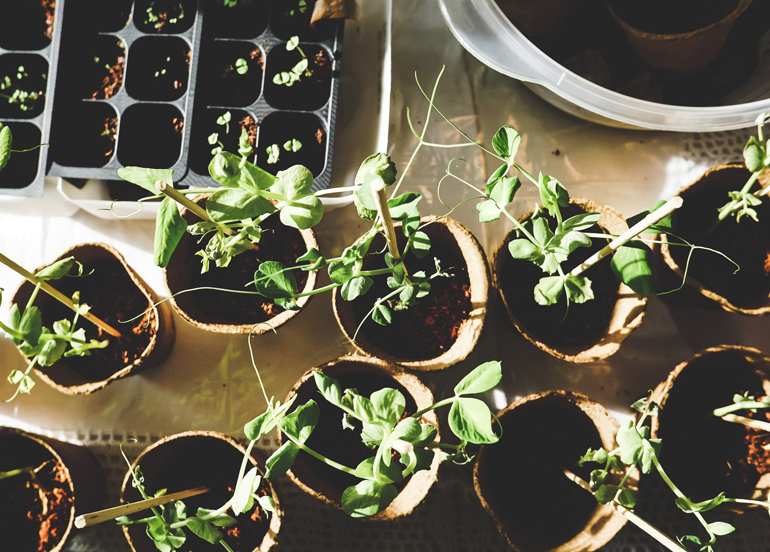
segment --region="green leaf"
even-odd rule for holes
[[[358,170],[354,180],[354,185],[361,185],[365,180],[367,175],[372,174],[379,176],[386,186],[392,185],[396,180],[397,170],[395,165],[387,154],[383,153],[375,153],[364,160]]]
[[[343,284],[354,277],[354,268],[362,263],[357,259],[348,260],[336,261],[329,264],[328,273],[331,280],[337,284]]]
[[[673,212],[647,228],[643,233],[660,233],[673,232],[676,224],[676,212]],[[629,228],[642,221],[647,216],[659,208],[667,202],[663,200],[658,202],[650,209],[637,214],[626,220]]]
[[[121,178],[141,187],[148,191],[153,195],[158,195],[159,193],[155,186],[157,181],[163,181],[169,185],[173,185],[173,170],[169,169],[160,169],[146,168],[130,166],[117,169],[117,173]]]
[[[305,404],[300,406],[293,412],[282,419],[280,423],[281,430],[295,441],[303,444],[310,436],[317,425],[319,420],[320,410],[314,399]]]
[[[389,426],[393,426],[397,423],[404,411],[406,403],[405,398],[402,393],[395,389],[389,388],[383,388],[371,394],[370,400],[377,416],[382,420],[387,422]]]
[[[215,155],[209,165],[209,172],[213,179],[222,185],[230,188],[239,187],[244,190],[256,193],[260,191],[269,189],[277,180],[275,176],[245,160],[241,156],[228,152],[223,151]]]
[[[711,500],[695,503],[686,498],[677,498],[675,501],[676,505],[685,513],[704,512],[708,511],[718,506],[724,502],[726,493],[722,492]]]
[[[545,247],[550,241],[553,236],[553,233],[547,221],[544,217],[536,217],[533,222],[532,232],[535,239],[540,247]]]
[[[292,272],[288,270],[278,261],[266,261],[260,264],[254,279],[256,289],[259,294],[265,297],[273,299],[280,298],[292,298],[296,293],[297,284]]]
[[[377,323],[381,325],[389,325],[392,321],[392,313],[389,307],[384,303],[377,303],[374,308],[372,315],[372,319]]]
[[[161,203],[156,218],[156,224],[154,244],[154,261],[157,266],[164,268],[168,265],[170,258],[179,242],[184,235],[187,227],[187,223],[179,213],[176,202],[169,197],[165,197]]]
[[[342,298],[346,301],[353,301],[358,297],[367,293],[367,292],[371,287],[373,283],[373,279],[366,276],[356,276],[346,281],[342,286],[341,290]]]
[[[395,441],[397,439],[411,443],[419,442],[422,435],[422,426],[417,420],[411,417],[408,417],[398,422],[395,427],[390,437]]]
[[[585,213],[583,214],[576,215],[564,221],[562,225],[562,232],[577,231],[586,231],[600,221],[602,215],[599,213]]]
[[[730,524],[725,522],[721,522],[717,521],[708,524],[708,529],[715,535],[720,536],[724,536],[732,533],[735,531],[735,527]]]
[[[226,514],[219,514],[206,520],[213,525],[223,527],[230,527],[237,524],[237,520],[231,516]],[[216,511],[203,508],[198,508],[195,517],[201,518],[210,516]]]
[[[366,459],[359,463],[355,470],[355,476],[364,479],[370,479],[374,477],[373,469],[375,458],[374,456]]]
[[[603,448],[594,450],[589,448],[586,453],[579,459],[578,464],[580,467],[587,463],[596,463],[603,464],[607,462],[608,456],[608,452]]]
[[[463,397],[456,399],[453,403],[449,413],[449,425],[454,434],[461,439],[476,444],[489,444],[497,442],[499,438],[494,432],[492,426],[492,414],[486,404],[479,399]]]
[[[285,170],[278,172],[276,176],[277,179],[270,189],[270,191],[283,195],[290,200],[303,197],[310,193],[313,183],[313,173],[308,169],[301,165],[295,165]]]
[[[232,507],[235,514],[238,515],[250,511],[253,506],[254,499],[253,495],[255,488],[258,488],[261,482],[261,477],[256,467],[251,468],[237,484],[233,497]]]
[[[275,427],[285,413],[295,401],[296,395],[279,407],[273,409],[269,409],[249,422],[244,427],[244,433],[249,440],[254,441],[270,431]]]
[[[753,173],[761,171],[764,169],[765,152],[763,147],[754,136],[751,136],[743,150],[743,156],[747,169]]]
[[[600,504],[606,504],[612,501],[615,497],[620,487],[607,485],[602,485],[595,491],[595,496],[597,500]]]
[[[388,200],[388,207],[392,218],[396,220],[400,220],[408,216],[419,216],[418,204],[422,197],[420,194],[411,192],[409,193],[405,193],[395,198]]]
[[[534,297],[536,302],[541,305],[551,305],[557,303],[564,289],[564,283],[561,276],[548,276],[540,279],[540,280],[534,289]]]
[[[0,123],[0,170],[2,170],[6,165],[11,155],[12,145],[12,134],[10,128]]]
[[[212,544],[216,544],[224,538],[219,531],[209,523],[194,517],[189,519],[186,526],[190,529],[190,531],[200,538]]]
[[[617,433],[616,438],[618,444],[620,448],[620,459],[627,465],[635,465],[639,459],[642,451],[643,443],[642,437],[634,424],[633,420],[629,420],[620,427]]]
[[[280,220],[284,225],[302,230],[310,228],[319,223],[323,216],[323,204],[319,198],[313,195],[309,195],[304,197],[292,199],[290,203],[283,207],[280,212]]]
[[[265,478],[274,480],[284,475],[291,467],[298,453],[301,449],[294,442],[287,441],[274,453],[270,456],[266,462],[266,469]]]
[[[618,502],[623,506],[628,509],[633,509],[636,505],[638,497],[638,493],[630,489],[623,488],[617,496]]]
[[[552,217],[556,217],[559,207],[565,207],[569,205],[569,194],[562,184],[556,179],[550,176],[541,174],[539,178],[539,190],[542,203]]]
[[[24,313],[18,326],[18,331],[24,336],[24,340],[31,344],[32,346],[36,346],[42,332],[42,315],[38,307],[32,306],[25,309]]]
[[[558,233],[550,240],[546,250],[563,256],[559,259],[562,263],[572,252],[581,247],[590,247],[592,243],[589,237],[580,232],[574,231]]]
[[[631,288],[635,292],[642,295],[651,295],[655,293],[654,256],[648,245],[639,241],[630,241],[616,250],[611,260],[611,268],[616,277]]]
[[[42,366],[51,366],[62,357],[66,350],[67,346],[67,341],[51,336],[51,337],[42,341],[42,347],[37,357],[38,364]]]
[[[321,371],[316,371],[313,374],[317,389],[327,401],[334,405],[340,405],[342,396],[342,388],[337,380],[328,376]]]
[[[41,269],[35,273],[36,278],[44,281],[57,280],[69,274],[74,265],[79,264],[74,257],[71,256],[55,262]],[[82,266],[79,271],[82,272]]]
[[[315,248],[311,248],[303,255],[297,258],[297,263],[308,262],[308,265],[302,267],[302,271],[311,271],[318,270],[326,264],[326,260],[320,251]]]
[[[584,303],[595,298],[591,285],[591,280],[585,277],[581,276],[567,275],[564,284],[568,298],[575,303]]]
[[[431,248],[431,242],[429,236],[425,233],[421,231],[417,231],[409,237],[409,241],[410,249],[417,258],[423,258],[427,256]]]
[[[352,487],[348,487],[343,493],[341,501],[345,513],[352,517],[366,517],[374,515],[386,509],[399,493],[394,485],[390,484],[382,484],[370,479],[366,479]]]
[[[489,361],[478,366],[468,374],[455,386],[454,391],[456,396],[482,393],[488,391],[496,386],[502,378],[501,365],[500,361]]]
[[[509,126],[505,125],[499,129],[493,138],[492,143],[495,152],[503,158],[510,164],[512,163],[519,147],[521,141],[521,137],[518,132]]]
[[[224,188],[216,191],[210,195],[206,202],[206,210],[215,222],[226,222],[241,221],[247,219],[256,219],[266,214],[275,212],[276,208],[270,201],[252,192],[239,189]]]
[[[526,239],[514,239],[509,242],[508,247],[509,251],[513,258],[523,260],[528,260],[533,262],[542,261],[544,257],[541,248]]]

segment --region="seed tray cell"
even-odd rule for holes
[[[316,175],[315,189],[327,188],[330,182],[343,21],[321,21],[314,30],[309,27],[312,1],[302,11],[299,0],[255,0],[250,4],[228,8],[212,0],[57,0],[54,39],[49,45],[26,44],[40,49],[0,51],[0,67],[17,65],[17,57],[3,59],[3,55],[24,56],[24,68],[48,65],[50,89],[41,111],[7,114],[0,109],[0,121],[28,122],[39,127],[42,140],[50,142],[50,149],[39,152],[39,165],[48,169],[35,172],[41,191],[44,173],[67,178],[117,180],[117,169],[129,165],[174,169],[176,183],[182,186],[217,186],[207,171],[214,147],[236,152],[242,125],[246,125],[254,151],[249,160],[274,173],[296,163],[306,163]],[[290,86],[275,84],[276,75],[292,72],[305,54],[309,68]],[[290,144],[277,158],[267,152],[268,146]],[[287,52],[286,44],[293,35],[301,38],[299,48]],[[216,123],[228,111],[232,120],[228,126]],[[11,177],[0,172],[0,185]],[[16,189],[24,187],[15,182],[4,186]],[[299,126],[284,129],[276,122]]]
[[[52,104],[56,69],[56,59],[58,47],[58,34],[55,29],[60,28],[62,9],[46,10],[40,0],[16,0],[12,2],[0,2],[0,123],[9,126],[13,135],[12,148],[16,150],[27,149],[49,141],[50,131],[50,119],[48,115]],[[43,147],[32,151],[13,154],[6,167],[0,173],[0,193],[8,195],[42,196],[49,148]],[[19,106],[24,93],[33,93],[25,98],[25,110]]]

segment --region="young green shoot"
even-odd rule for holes
[[[268,155],[267,164],[275,164],[279,162],[281,153],[281,146],[278,144],[272,144],[266,148],[266,152]],[[283,143],[282,149],[287,152],[294,153],[298,152],[302,149],[303,145],[298,139],[290,139]]]
[[[758,400],[754,397],[747,394],[735,394],[733,398],[733,404],[718,408],[713,411],[713,415],[728,422],[740,424],[752,428],[770,432],[770,422],[755,419],[740,415],[735,414],[736,412],[747,411],[751,413],[770,408],[770,396],[765,396]]]
[[[83,275],[83,266],[72,257],[60,260],[32,274],[0,253],[0,262],[11,268],[36,286],[22,312],[16,303],[11,306],[7,323],[0,322],[0,327],[29,360],[27,368],[24,372],[15,369],[11,371],[7,378],[10,384],[17,387],[13,395],[4,402],[12,402],[20,393],[29,394],[36,383],[30,374],[35,366],[50,367],[62,357],[89,356],[92,349],[107,347],[108,341],[87,340],[84,328],[76,328],[80,316],[84,317],[115,337],[120,338],[119,332],[92,314],[88,305],[80,303],[79,292],[75,292],[70,300],[46,282],[67,276],[78,277]],[[42,312],[33,304],[41,289],[76,312],[72,320],[63,319],[54,323],[51,330],[42,325]],[[2,298],[0,289],[0,302]]]
[[[304,78],[310,77],[311,73],[309,69],[309,60],[299,44],[299,40],[298,36],[292,36],[287,42],[285,46],[287,51],[297,51],[302,59],[294,65],[289,71],[279,72],[273,77],[273,83],[277,85],[282,85],[290,87]]]
[[[45,91],[28,90],[24,83],[30,78],[24,66],[18,66],[15,72],[14,78],[8,75],[3,76],[0,80],[0,98],[6,100],[8,104],[17,104],[19,109],[26,112],[34,108],[38,100],[44,97]],[[46,74],[43,73],[41,78],[46,79]]]
[[[10,158],[12,153],[22,153],[32,151],[43,146],[48,146],[48,144],[40,144],[30,148],[22,150],[16,150],[12,149],[12,133],[10,128],[2,123],[0,123],[0,171],[5,167]]]

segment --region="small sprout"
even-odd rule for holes
[[[297,48],[299,44],[299,40],[298,36],[293,36],[287,41],[286,46],[286,50],[288,51],[292,51]]]
[[[283,146],[284,150],[292,152],[299,152],[302,147],[302,143],[296,139],[292,139],[285,142]]]
[[[215,132],[215,133],[210,134],[208,137],[208,143],[211,145],[213,145],[217,143],[218,141],[218,133]]]
[[[235,63],[236,73],[243,75],[247,73],[249,69],[248,62],[243,58],[238,58]]]
[[[273,144],[268,146],[266,150],[268,157],[267,164],[275,164],[279,161],[280,155],[280,148],[278,144]]]
[[[292,36],[286,44],[286,50],[291,51],[295,50],[300,54],[302,59],[294,65],[290,72],[281,72],[276,74],[273,79],[273,83],[279,85],[283,85],[288,87],[292,86],[302,78],[311,76],[309,69],[309,61],[303,50],[299,45],[299,40],[297,36]]]

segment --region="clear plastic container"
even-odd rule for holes
[[[541,51],[520,32],[502,12],[494,0],[438,0],[444,17],[453,34],[464,47],[484,64],[501,73],[522,81],[538,95],[553,105],[580,118],[608,126],[641,129],[691,132],[718,131],[751,127],[760,113],[770,111],[770,80],[755,74],[741,92],[730,97],[750,98],[754,101],[709,107],[676,106],[646,101],[626,96],[595,84],[568,70]]]

